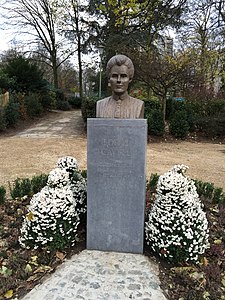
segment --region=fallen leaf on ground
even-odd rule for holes
[[[8,299],[12,298],[13,294],[13,290],[9,290],[4,294],[6,295],[4,295],[6,299]]]
[[[50,272],[54,269],[49,266],[43,265],[39,267],[34,271],[34,274],[39,273],[41,273]]]
[[[220,239],[216,239],[215,241],[214,239],[214,244],[221,244],[222,242],[222,240]]]
[[[7,268],[8,267],[2,266],[0,270],[0,275],[1,273],[4,277],[8,277],[12,275],[12,270]]]
[[[25,272],[27,273],[31,273],[32,271],[32,266],[31,268],[30,264],[27,264],[25,268]]]
[[[59,251],[56,252],[56,257],[60,259],[61,261],[64,260],[64,259],[66,256],[67,255]]]

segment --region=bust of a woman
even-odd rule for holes
[[[115,55],[108,61],[106,70],[108,78],[108,83],[111,88],[112,92],[111,96],[101,100],[97,101],[96,114],[96,118],[118,118],[133,119],[144,118],[144,102],[138,99],[129,96],[127,91],[129,84],[132,80],[134,73],[134,67],[131,59],[124,55]]]

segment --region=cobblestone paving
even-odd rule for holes
[[[106,252],[84,250],[79,254],[74,256],[63,264],[44,282],[40,285],[36,287],[28,294],[22,300],[65,300],[69,299],[92,300],[120,300],[132,299],[147,300],[166,300],[159,286],[160,282],[158,278],[158,269],[154,262],[150,261],[145,255],[122,253]]]

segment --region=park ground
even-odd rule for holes
[[[43,173],[49,173],[55,166],[58,158],[68,155],[74,156],[78,161],[80,169],[86,169],[87,165],[87,143],[85,127],[83,123],[80,110],[70,111],[50,112],[37,121],[26,123],[13,130],[11,130],[4,134],[0,135],[0,185],[8,186],[8,182],[11,182],[17,178],[31,177]],[[147,180],[152,173],[156,173],[160,175],[167,171],[175,164],[184,164],[189,166],[188,174],[191,178],[213,183],[217,187],[225,188],[225,144],[223,140],[215,140],[199,139],[195,136],[184,140],[177,140],[166,137],[158,139],[150,137],[147,146]],[[44,130],[40,130],[40,124]],[[52,131],[53,126],[56,129]],[[65,123],[61,122],[65,119]],[[34,135],[35,131],[38,134]]]

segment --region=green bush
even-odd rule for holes
[[[31,182],[32,189],[32,193],[35,194],[37,193],[46,185],[48,176],[49,175],[43,174],[40,175],[32,177]]]
[[[10,184],[10,193],[12,198],[14,199],[23,197],[27,195],[30,196],[38,192],[46,185],[48,175],[42,174],[38,176],[33,176],[32,179],[27,178],[23,178],[23,179],[18,178],[14,181],[12,187]]]
[[[42,105],[40,101],[40,95],[39,95],[36,93],[29,93],[29,94],[25,96],[25,104],[27,111],[27,115],[32,118],[34,117],[38,117],[39,116],[43,113],[43,109]]]
[[[157,98],[154,98],[150,99],[144,100],[145,114],[145,116],[149,114],[149,112],[150,114],[152,110],[160,110],[160,103],[158,99]]]
[[[0,107],[0,131],[4,131],[6,128],[6,121],[4,108]]]
[[[148,134],[152,134],[154,135],[161,136],[165,133],[164,132],[165,127],[163,119],[163,114],[161,110],[156,109],[152,109],[151,111],[150,109],[146,115],[148,126]]]
[[[73,96],[75,97],[70,97],[68,98],[68,102],[71,106],[73,108],[81,108],[82,103],[82,99],[81,97],[77,97]]]
[[[170,133],[177,138],[184,138],[188,135],[190,126],[189,125],[187,119],[187,115],[186,111],[182,111],[176,111],[173,116],[170,122]]]
[[[15,97],[10,97],[10,100],[6,107],[4,109],[6,125],[8,127],[15,127],[18,121],[20,116],[19,111],[19,103],[16,102],[14,98]]]
[[[147,190],[154,191],[156,188],[158,182],[159,176],[157,173],[153,173],[155,174],[151,174],[150,178],[147,184]]]
[[[50,109],[55,109],[57,108],[57,104],[56,93],[54,90],[51,89],[47,90],[43,92],[42,90],[41,95],[40,101],[43,107],[43,108]]]
[[[84,98],[82,102],[82,108],[81,106],[83,120],[86,122],[87,120],[87,118],[95,118],[96,114],[96,105],[97,99],[95,98]]]
[[[3,186],[0,186],[0,205],[2,205],[3,204],[5,200],[6,190]]]
[[[64,100],[62,101],[58,101],[57,104],[57,109],[65,111],[71,110],[71,106],[70,106],[69,102],[68,102]]]
[[[219,188],[215,187],[213,183],[203,182],[199,180],[194,180],[199,196],[207,199],[214,203],[218,203],[225,204],[225,193],[224,193],[222,188]]]
[[[199,116],[197,120],[196,121],[196,129],[204,134],[209,137],[215,137],[224,136],[225,134],[225,114],[222,118],[222,116],[218,117],[206,116]]]

